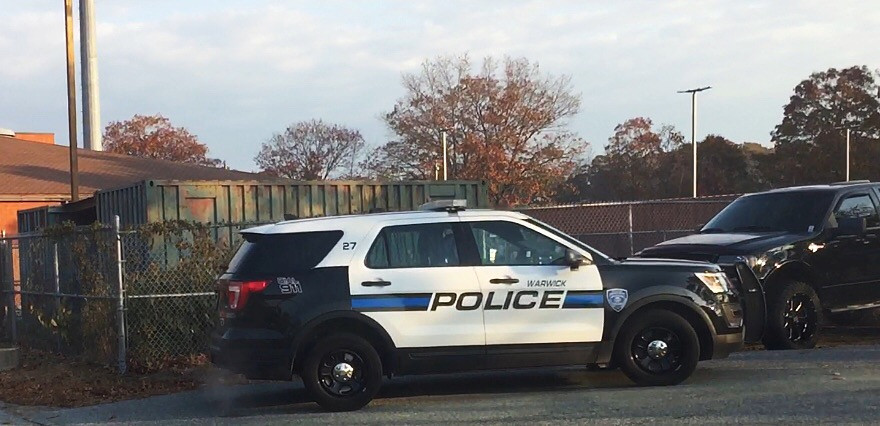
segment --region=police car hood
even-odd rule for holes
[[[694,253],[710,253],[718,255],[740,255],[758,253],[787,244],[793,243],[805,239],[804,235],[785,232],[764,232],[752,233],[713,233],[695,234],[663,242],[643,250],[637,255],[641,257],[663,257],[668,255]]]

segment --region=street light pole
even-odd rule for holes
[[[448,154],[447,135],[448,129],[445,128],[440,130],[441,134],[442,146],[442,167],[443,179],[445,182],[448,178],[447,166],[448,162],[447,156]]]
[[[705,87],[679,91],[676,93],[690,93],[692,96],[692,114],[691,139],[693,147],[693,198],[697,198],[698,194],[697,181],[697,143],[696,139],[697,117],[697,93],[710,89],[712,89],[710,85]]]
[[[448,148],[447,145],[447,132],[443,129],[442,136],[443,162],[443,179],[445,182],[448,178],[447,167],[448,162],[447,155]]]
[[[849,182],[850,180],[850,139],[851,129],[847,127],[846,132],[846,181]]]
[[[846,125],[833,127],[837,130],[845,130],[845,139],[846,145],[845,162],[846,160],[845,169],[845,181],[849,182],[851,179],[851,172],[850,174],[851,166],[851,131],[854,125],[852,124],[848,124]]]

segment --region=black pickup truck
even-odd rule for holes
[[[768,349],[801,349],[815,347],[820,319],[825,316],[833,321],[846,322],[862,316],[880,305],[880,217],[877,212],[880,201],[880,183],[858,181],[835,184],[793,187],[742,196],[721,211],[695,234],[661,243],[640,252],[637,256],[702,260],[722,265],[746,262],[759,278],[761,289],[744,296],[745,319],[747,340],[761,339]]]

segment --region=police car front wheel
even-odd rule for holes
[[[304,385],[314,400],[323,408],[330,411],[350,411],[359,409],[368,404],[378,391],[382,380],[382,367],[379,355],[370,343],[360,337],[350,334],[334,334],[319,340],[307,354],[301,373]]]
[[[625,329],[616,342],[615,352],[617,361],[622,371],[636,384],[646,386],[661,386],[678,384],[688,378],[695,369],[700,357],[699,339],[694,329],[686,319],[670,311],[652,310],[637,315],[625,324]]]

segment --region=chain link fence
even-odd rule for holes
[[[88,232],[74,230],[68,234],[46,235],[29,235],[0,239],[0,279],[6,303],[3,312],[5,334],[11,340],[19,340],[30,347],[62,353],[79,354],[96,361],[113,362],[118,338],[116,323],[118,292],[118,281],[113,273],[117,264],[114,253],[115,241],[112,230],[97,228]],[[77,253],[89,253],[88,258]]]
[[[130,369],[143,371],[160,369],[171,364],[191,361],[205,352],[215,313],[216,299],[214,280],[228,262],[240,242],[239,230],[256,224],[207,225],[183,222],[168,222],[143,225],[133,230],[120,230],[116,227],[97,226],[78,228],[67,226],[47,229],[41,232],[0,239],[0,282],[3,293],[3,332],[6,338],[27,346],[118,366],[121,372]]]
[[[551,225],[567,233],[612,257],[623,257],[630,256],[645,248],[666,240],[692,234],[737,197],[732,195],[694,199],[584,204],[530,208],[522,209],[522,212]]]
[[[189,362],[205,353],[216,309],[215,277],[226,265],[240,242],[239,230],[256,224],[209,225],[183,222],[166,222],[142,225],[134,229],[120,230],[118,226],[54,227],[35,233],[0,239],[0,286],[3,296],[3,332],[6,338],[27,346],[85,358],[89,360],[141,371],[157,370],[173,364]],[[656,243],[692,233],[736,197],[572,205],[522,209],[524,213],[555,226],[613,257],[625,257]]]

